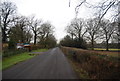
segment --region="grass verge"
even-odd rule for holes
[[[0,63],[2,63],[2,68],[0,67],[0,71],[2,69],[2,70],[6,69],[12,66],[13,65],[14,65],[22,61],[24,61],[31,58],[35,56],[36,55],[29,55],[30,52],[27,52],[23,53],[15,55],[9,57],[5,57],[1,60],[3,61],[1,62]],[[33,50],[33,52],[43,52],[49,50],[47,49],[40,49],[36,50]]]

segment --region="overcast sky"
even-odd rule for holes
[[[18,14],[26,16],[35,15],[37,19],[42,19],[44,23],[46,21],[52,22],[51,23],[55,28],[55,36],[57,39],[58,40],[59,40],[65,36],[66,34],[65,28],[67,25],[71,20],[71,19],[75,18],[75,7],[78,3],[79,0],[71,0],[71,5],[69,8],[69,0],[1,0],[4,1],[10,1],[16,4],[18,12]],[[81,7],[80,10],[79,17],[84,18],[92,17],[92,16],[90,12],[91,12],[90,10],[85,8],[86,7]],[[92,3],[96,1],[100,1],[98,0],[90,0]],[[89,10],[89,14],[88,12]]]

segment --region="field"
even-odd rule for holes
[[[120,49],[109,49],[109,51],[106,51],[106,49],[102,49],[102,48],[94,48],[95,51],[92,52],[94,52],[100,54],[100,55],[107,55],[107,56],[112,56],[112,57],[120,57],[119,53],[120,53]],[[91,50],[92,51],[92,50]],[[103,51],[102,51],[103,50]]]
[[[119,57],[118,52],[114,52],[100,51],[85,50],[76,48],[65,47],[61,47],[62,50],[66,56],[73,67],[73,68],[78,76],[79,76],[80,79],[118,79],[120,74],[120,68],[119,70],[120,66],[119,67],[120,60],[120,55]]]
[[[103,51],[96,51],[98,52],[94,51],[96,53],[101,54],[99,55],[104,55],[114,57],[118,58],[117,57],[119,58],[120,56],[119,54],[120,52],[115,52]]]
[[[94,48],[94,50],[101,50],[105,51],[107,49],[103,48]],[[120,49],[116,49],[110,48],[109,51],[120,51]]]
[[[4,57],[2,61],[2,62],[0,62],[1,63],[2,63],[2,69],[0,66],[0,70],[3,69],[3,70],[12,66],[13,65],[17,64],[18,63],[26,60],[31,58],[35,56],[36,55],[30,55],[29,56],[30,52],[24,52],[26,53],[22,53],[15,55],[7,57]],[[40,49],[36,50],[33,50],[33,52],[43,52],[48,50],[46,49]]]
[[[91,50],[90,48],[88,49],[90,52],[94,52],[97,53],[101,55],[105,55],[115,57],[120,57],[119,52],[120,54],[120,49],[116,49],[110,48],[109,51],[105,51],[107,50],[104,48],[94,48],[94,50]],[[78,48],[73,48],[76,49]]]

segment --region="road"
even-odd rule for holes
[[[2,75],[3,79],[77,79],[76,75],[72,68],[67,59],[62,52],[58,47],[51,49],[46,52],[45,52],[42,54],[36,56],[31,59],[27,60],[23,62],[21,62],[6,70],[4,70]]]

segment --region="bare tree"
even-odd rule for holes
[[[117,0],[103,0],[96,5],[94,5],[94,8],[98,10],[95,11],[98,11],[94,14],[98,14],[100,18],[100,21],[108,12],[109,14],[109,12],[112,8],[112,11],[114,11],[112,16],[115,18],[118,18],[118,16],[120,13],[118,10],[117,10],[119,5],[118,5],[120,2]]]
[[[70,26],[72,25],[68,25],[66,29],[68,34],[69,34],[73,41],[75,35],[74,32],[73,27]]]
[[[73,36],[74,36],[79,39],[81,39],[81,36],[83,38],[85,33],[87,32],[84,28],[85,24],[83,19],[75,19],[69,24],[71,25],[68,25],[66,29],[67,30],[67,34],[68,32],[72,37],[73,40]]]
[[[118,29],[118,35],[117,33],[118,37],[118,42],[120,45],[120,14],[118,17],[118,27],[117,31]],[[120,8],[120,7],[119,6],[119,8]],[[119,10],[120,12],[120,9]]]
[[[120,28],[119,24],[120,24],[119,22],[113,22],[111,23],[115,26],[113,26],[115,31],[113,32],[115,33],[113,33],[111,38],[113,43],[118,43],[119,45],[120,41],[120,33],[119,26]]]
[[[14,41],[15,43],[20,42],[30,42],[31,38],[32,34],[31,36],[30,29],[28,27],[28,19],[27,18],[23,16],[20,16],[16,18],[14,22],[14,26],[10,29],[9,37],[10,41]]]
[[[117,26],[116,23],[112,23],[108,20],[102,20],[101,23],[101,27],[106,41],[106,49],[108,52],[109,48],[109,41],[114,33],[116,28],[115,26]]]
[[[28,27],[24,30],[26,31],[25,34],[25,41],[26,43],[30,43],[30,42],[32,39],[33,35],[30,28],[27,26]]]
[[[54,28],[49,22],[45,22],[47,23],[44,23],[41,25],[39,33],[40,33],[40,37],[39,35],[40,40],[40,44],[43,44],[45,48],[46,46],[47,48],[47,42],[51,40],[48,40],[49,37],[50,39],[52,35],[53,37]]]
[[[89,19],[86,23],[86,27],[87,33],[85,37],[89,40],[91,41],[92,49],[94,49],[94,43],[97,38],[101,36],[100,31],[100,26],[98,25],[99,19],[95,18],[93,19]]]
[[[76,17],[76,19],[79,11],[80,6],[81,6],[86,3],[86,0],[80,0],[80,3],[75,7],[75,11]]]
[[[54,27],[48,22],[44,23],[43,23],[40,28],[40,37],[43,39],[47,37],[51,34],[53,34],[54,30],[53,32]]]
[[[117,10],[119,6],[120,3],[119,0],[102,0],[97,3],[96,3],[96,5],[89,2],[89,1],[86,0],[80,0],[78,5],[75,7],[76,18],[79,11],[79,9],[83,4],[85,7],[87,7],[87,8],[93,8],[93,9],[96,9],[97,13],[95,13],[95,14],[99,14],[100,20],[108,13],[109,10],[112,8],[114,9],[112,11],[114,10],[115,12],[113,16],[114,18],[118,18],[119,14],[120,14],[120,11]],[[70,6],[70,1],[69,1],[69,6]],[[93,13],[94,14],[94,13]]]
[[[7,42],[7,37],[9,28],[8,27],[8,26],[11,21],[12,17],[15,13],[16,11],[16,7],[13,3],[9,2],[4,2],[0,4],[0,21],[1,19],[0,23],[1,21],[1,26],[0,26],[2,30],[2,40],[3,42]]]
[[[30,27],[32,30],[34,34],[34,46],[36,44],[38,35],[40,34],[40,28],[42,21],[40,20],[38,20],[33,17],[32,17],[29,22]]]

